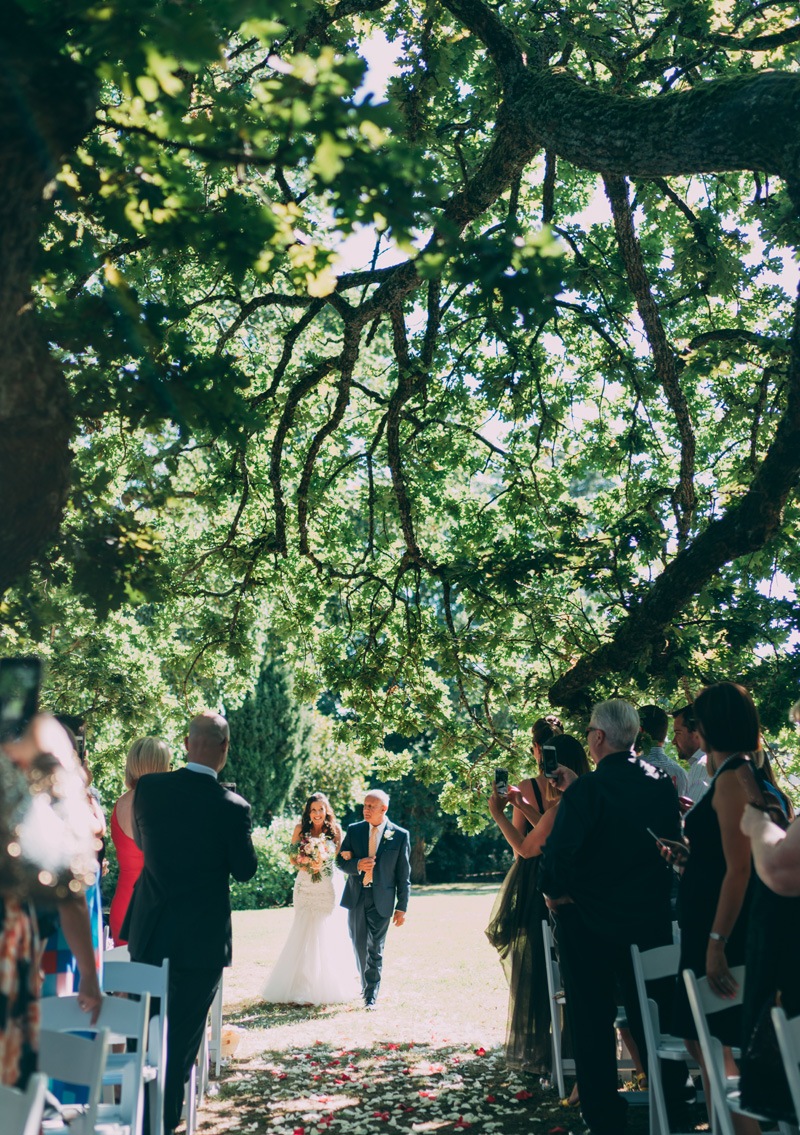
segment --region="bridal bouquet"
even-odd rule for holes
[[[304,836],[292,853],[290,858],[293,865],[311,875],[312,882],[320,882],[323,876],[331,873],[335,847],[334,843],[324,836]]]

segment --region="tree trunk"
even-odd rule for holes
[[[0,489],[2,502],[0,532],[0,595],[58,531],[69,483],[71,422],[68,392],[63,372],[51,356],[35,315],[30,289],[36,261],[46,195],[64,157],[78,142],[91,124],[90,86],[82,69],[59,54],[57,34],[52,39],[13,3],[4,20],[3,41],[0,47],[0,219]]]

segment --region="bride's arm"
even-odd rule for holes
[[[296,848],[299,844],[301,839],[302,830],[301,825],[299,822],[295,828],[291,840],[291,846]],[[290,853],[289,859],[292,866],[297,866],[297,860],[295,854]]]

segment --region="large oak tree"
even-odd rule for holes
[[[475,745],[523,751],[516,731],[550,702],[576,714],[597,694],[640,687],[673,700],[714,676],[744,675],[777,721],[796,681],[796,488],[800,471],[800,339],[795,292],[800,190],[800,28],[786,3],[640,2],[493,4],[478,0],[286,2],[109,0],[102,5],[16,0],[6,24],[0,104],[4,274],[0,297],[0,448],[7,522],[0,529],[0,586],[16,580],[7,619],[54,642],[54,595],[81,596],[102,613],[151,601],[162,637],[170,603],[183,602],[184,683],[213,648],[242,654],[265,613],[317,682],[343,694],[364,747],[378,747],[386,731],[438,730],[428,774],[468,782]],[[379,42],[389,42],[397,64],[385,97],[366,97],[358,86]],[[361,265],[341,244],[349,233],[372,234],[374,254]],[[204,609],[193,624],[185,612],[192,599]]]

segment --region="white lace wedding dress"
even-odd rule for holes
[[[339,906],[344,877],[337,870],[315,882],[307,871],[299,870],[293,891],[294,917],[288,937],[262,992],[263,1000],[273,1003],[292,1003],[317,1005],[347,1002],[360,997],[361,989],[353,950],[349,935],[345,910]]]

